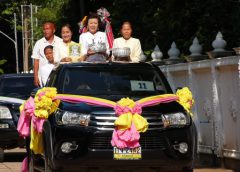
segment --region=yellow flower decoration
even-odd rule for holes
[[[132,109],[134,106],[135,108],[135,103],[131,98],[130,100],[127,96],[127,98],[123,98],[119,101],[117,102],[118,104],[119,105],[123,107],[128,107]]]
[[[182,105],[186,111],[190,113],[192,116],[192,113],[190,112],[192,105],[193,107],[194,101],[194,100],[191,92],[188,87],[184,87],[184,88],[177,90],[176,94],[179,98],[178,103]]]
[[[46,120],[49,116],[51,114],[56,110],[60,102],[60,100],[54,100],[53,102],[53,98],[56,96],[57,92],[56,88],[50,87],[45,87],[39,90],[38,91],[34,99],[35,105],[35,116],[41,118],[45,118]]]

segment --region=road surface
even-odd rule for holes
[[[21,161],[24,159],[25,155],[25,150],[23,149],[12,149],[14,150],[9,150],[5,151],[5,159],[3,163],[0,163],[0,172],[20,172],[21,170]],[[200,169],[195,169],[194,172],[234,172],[231,170],[224,169],[216,168],[218,169],[208,168],[202,168]]]

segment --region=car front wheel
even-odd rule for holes
[[[4,160],[4,151],[1,147],[0,149],[0,162],[3,162]]]

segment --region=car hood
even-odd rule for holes
[[[8,97],[2,96],[0,96],[0,102],[4,102],[18,104],[22,104],[25,100],[17,98]]]
[[[90,113],[98,111],[106,111],[114,113],[114,109],[109,107],[97,106],[93,105],[89,105],[85,103],[81,103],[73,104],[74,103],[61,102],[59,109],[66,111],[78,112],[83,113]],[[184,108],[178,103],[174,101],[174,102],[165,103],[161,103],[161,104],[155,106],[145,107],[141,110],[143,110],[143,113],[152,112],[168,113],[181,112],[185,112]]]

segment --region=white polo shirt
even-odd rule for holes
[[[61,58],[57,57],[59,56],[59,48],[62,41],[62,39],[57,36],[54,35],[54,38],[52,43],[51,44],[47,41],[45,37],[42,38],[35,43],[32,54],[31,58],[35,59],[39,59],[39,67],[38,76],[41,83],[41,77],[45,78],[46,77],[44,72],[40,72],[43,71],[45,70],[39,68],[44,68],[45,64],[49,63],[45,56],[44,52],[44,48],[49,45],[52,45],[54,48],[54,61],[57,62],[59,61],[57,60]],[[45,76],[41,76],[42,75],[43,75]]]

